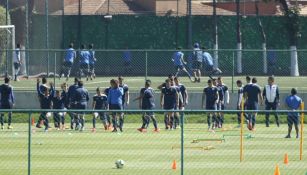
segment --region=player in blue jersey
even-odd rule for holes
[[[106,115],[108,123],[108,130],[113,130],[111,118],[109,112],[107,112]],[[107,97],[109,93],[109,90],[113,87],[108,87],[104,89],[104,93]]]
[[[203,57],[203,62],[205,65],[205,69],[207,73],[208,71],[208,75],[210,79],[212,79],[212,75],[215,75],[222,74],[222,72],[218,67],[214,67],[213,59],[210,53],[207,52],[205,47],[202,47],[203,51],[202,55]]]
[[[10,79],[6,77],[5,79],[4,77],[4,85],[3,83],[0,87],[0,96],[1,98],[0,102],[1,109],[12,109],[15,103],[15,99],[13,91],[13,87],[10,84]],[[8,112],[8,129],[13,129],[12,125],[11,127],[12,117],[12,112]],[[3,131],[4,127],[4,113],[1,113],[0,116],[1,128]]]
[[[50,83],[50,92],[49,94],[49,89],[46,89],[43,91],[40,90],[40,81],[41,80],[37,79],[37,91],[40,101],[40,105],[41,109],[51,109],[52,105],[52,99],[54,95],[54,90],[53,85],[54,84]],[[41,128],[40,124],[42,120],[43,121],[44,121],[45,128],[45,132],[47,132],[49,127],[49,119],[48,119],[51,115],[51,113],[49,112],[41,112],[39,119],[37,122],[36,126],[37,128]]]
[[[69,86],[67,94],[68,109],[76,109],[76,91],[78,88],[78,83],[80,80],[79,78],[75,78],[74,80],[74,84],[70,86]],[[75,115],[77,115],[73,112],[69,112],[70,117],[71,117],[70,127],[73,131],[74,127],[75,122],[76,124],[75,119]]]
[[[87,108],[87,107],[89,99],[89,95],[87,90],[83,85],[83,81],[79,81],[78,84],[78,88],[76,89],[75,96],[75,109],[82,110],[88,109]],[[76,128],[80,130],[80,131],[84,131],[85,127],[85,113],[83,112],[78,112],[75,118],[76,122]]]
[[[112,110],[122,110],[124,92],[123,88],[119,87],[119,81],[117,80],[112,79],[110,82],[112,88],[109,89],[108,98],[109,109]],[[123,118],[122,112],[112,112],[112,118],[113,128],[114,128],[112,132],[117,132],[117,128],[119,128],[122,133],[123,131],[122,125],[118,125],[117,122],[117,116],[119,116],[119,120],[123,120],[122,116]]]
[[[66,101],[65,97],[62,96],[60,91],[58,90],[56,90],[55,93],[55,97],[52,97],[52,103],[53,109],[59,109],[64,110],[65,106],[65,101]],[[55,112],[53,113],[54,123],[55,128],[58,130],[61,128],[61,122],[63,127],[64,123],[64,111],[62,112]]]
[[[182,110],[184,110],[186,105],[188,104],[188,95],[187,90],[185,86],[186,85],[181,84],[179,79],[180,78],[176,77],[174,79],[174,86],[176,87],[179,97],[179,108],[177,109]],[[176,129],[179,124],[180,126],[180,122],[179,117],[181,113],[177,112],[174,115],[174,129]]]
[[[223,81],[222,77],[218,77],[217,81],[217,85],[219,96],[218,107],[217,105],[218,110],[225,110],[226,106],[227,105],[228,105],[230,100],[229,95],[229,91],[227,85],[224,84]],[[217,116],[217,126],[218,128],[222,128],[224,121],[224,114],[223,112],[219,112]]]
[[[122,97],[122,106],[124,110],[129,104],[130,100],[130,96],[129,89],[128,85],[124,83],[124,78],[121,76],[118,77],[119,87],[123,89],[124,93],[124,95]],[[119,124],[120,126],[118,127],[123,128],[124,120],[124,113],[121,113],[122,116],[120,117]]]
[[[293,88],[291,91],[291,95],[290,95],[286,98],[285,103],[288,109],[289,110],[293,111],[297,111],[301,106],[302,100],[298,95],[297,97],[297,90]],[[288,133],[286,137],[284,138],[291,138],[291,136],[292,126],[294,125],[296,132],[296,138],[299,138],[299,121],[300,121],[299,117],[299,113],[298,112],[290,113],[289,111],[287,119],[288,125]]]
[[[203,60],[202,52],[200,48],[200,45],[197,43],[194,44],[193,57],[193,68],[194,78],[195,78],[194,82],[200,82],[201,72]]]
[[[134,101],[138,100],[139,102],[139,108],[143,110],[151,110],[155,109],[155,99],[154,95],[155,93],[153,89],[151,87],[151,82],[150,80],[146,80],[145,85],[145,87],[140,90],[140,96],[135,99],[134,100]],[[151,119],[153,121],[154,129],[155,127],[154,132],[159,132],[159,128],[158,128],[156,119],[154,113],[155,112],[144,112],[142,116],[143,123],[141,127],[141,128],[136,129],[141,132],[147,132],[148,125],[149,125]]]
[[[81,50],[79,54],[80,59],[79,64],[80,64],[79,67],[80,65],[79,73],[79,77],[81,80],[82,76],[83,75],[87,76],[86,77],[87,82],[90,75],[89,67],[90,59],[91,55],[90,57],[90,53],[87,49],[86,51],[85,45],[82,44],[81,46]]]
[[[97,60],[95,56],[95,52],[93,48],[94,46],[94,44],[90,44],[89,47],[90,58],[89,60],[90,78],[91,80],[96,77],[95,72],[95,64]]]
[[[259,103],[262,104],[262,100],[261,89],[259,85],[257,85],[257,79],[255,78],[252,79],[252,84],[249,84],[245,86],[243,90],[245,99],[247,99],[246,106],[247,110],[258,110],[259,106]],[[255,126],[256,120],[257,112],[253,112],[248,114],[248,129],[253,130],[255,130]]]
[[[175,87],[171,86],[171,81],[172,80],[168,79],[164,82],[167,84],[165,84],[166,86],[162,88],[161,92],[160,101],[161,107],[165,110],[173,110],[177,108],[179,108],[179,96],[178,92]],[[166,129],[170,129],[172,130],[173,128],[174,112],[166,112],[165,115],[164,124],[165,122],[165,127]]]
[[[22,63],[21,58],[20,45],[19,42],[16,46],[16,50],[15,48],[13,55],[14,69],[14,81],[18,81],[18,77],[17,77],[19,73],[21,64]]]
[[[175,68],[176,74],[175,72],[175,76],[176,78],[181,71],[185,72],[188,76],[191,81],[191,76],[189,72],[187,71],[185,67],[186,63],[184,60],[184,55],[181,51],[181,49],[182,48],[178,47],[176,52],[173,55],[172,62],[173,60]]]
[[[73,48],[73,44],[72,42],[69,46],[69,47],[66,51],[63,63],[63,66],[60,73],[60,77],[59,78],[63,77],[61,76],[66,76],[66,81],[68,81],[74,61],[76,58],[76,52]]]
[[[93,100],[92,107],[94,110],[107,110],[108,108],[108,100],[106,95],[102,93],[101,87],[100,89],[99,86],[96,90],[96,95],[93,96]],[[96,119],[99,117],[103,124],[105,130],[108,130],[108,122],[106,114],[106,112],[94,112],[93,117],[93,127],[92,132],[96,132]]]
[[[217,122],[216,116],[216,112],[213,112],[217,110],[217,106],[219,99],[219,95],[217,87],[214,86],[212,80],[208,80],[208,86],[204,88],[202,97],[202,101],[201,108],[204,109],[204,104],[206,110],[211,110],[211,112],[208,112],[207,115],[208,130],[210,130],[211,126],[211,117],[212,119],[212,130],[214,130]]]

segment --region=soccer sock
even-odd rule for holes
[[[176,113],[174,116],[174,127],[176,130],[177,125],[178,127],[179,121],[179,117]]]
[[[266,114],[265,119],[266,126],[269,126],[269,114]]]
[[[275,115],[275,118],[277,126],[279,127],[280,123],[279,122],[279,117],[276,113]]]
[[[142,118],[143,123],[142,124],[141,128],[143,128],[143,130],[146,126],[147,122],[146,115],[143,115]]]
[[[114,130],[118,129],[117,128],[117,119],[116,114],[114,117],[113,115],[112,122]]]
[[[71,113],[69,113],[70,118],[71,120],[70,121],[71,129],[73,129],[74,121],[74,115]]]
[[[1,126],[5,125],[4,124],[4,114],[1,113],[0,118]]]
[[[174,115],[173,114],[171,115],[169,121],[170,119],[170,128],[173,128],[174,124]]]
[[[157,126],[157,122],[155,116],[153,116],[155,115],[151,116],[151,118],[153,122],[153,124],[156,130],[158,127]],[[148,123],[149,125],[149,122]]]
[[[49,126],[49,121],[47,117],[46,116],[44,121],[45,129],[46,130],[47,130]]]
[[[61,122],[63,126],[65,123],[65,118],[63,114],[61,117]]]
[[[221,114],[221,126],[223,126],[224,120],[224,114]]]
[[[120,115],[119,124],[120,131],[121,130],[123,129],[124,119],[124,115],[122,115],[124,114]]]
[[[168,128],[169,121],[168,120],[168,115],[166,114],[165,113],[164,118],[165,127]]]
[[[80,118],[80,121],[83,128],[85,125],[85,119],[83,114]]]
[[[213,114],[212,119],[213,126],[214,128],[217,122],[217,118],[216,114]]]
[[[93,128],[96,128],[96,117],[93,117],[92,121],[93,125]]]
[[[254,128],[256,120],[256,115],[254,113],[252,116],[252,124],[253,128]]]
[[[209,129],[211,125],[211,119],[210,121],[211,116],[209,114],[207,117],[207,122]]]

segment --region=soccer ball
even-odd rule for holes
[[[117,169],[122,169],[124,166],[125,162],[122,160],[120,159],[116,161],[115,164]]]

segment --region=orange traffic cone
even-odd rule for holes
[[[284,164],[288,165],[289,161],[287,152],[284,157]]]
[[[174,160],[172,165],[172,169],[174,170],[178,169],[177,168],[176,160]]]
[[[35,122],[34,116],[33,118],[32,116],[31,125],[34,126]]]
[[[280,172],[278,164],[277,163],[275,170],[274,175],[280,175]]]

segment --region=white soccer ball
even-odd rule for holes
[[[52,113],[51,115],[51,112],[47,112],[49,113],[46,113],[46,117],[48,118],[51,117]]]
[[[115,162],[116,168],[121,169],[124,167],[125,162],[122,160],[118,160]]]

